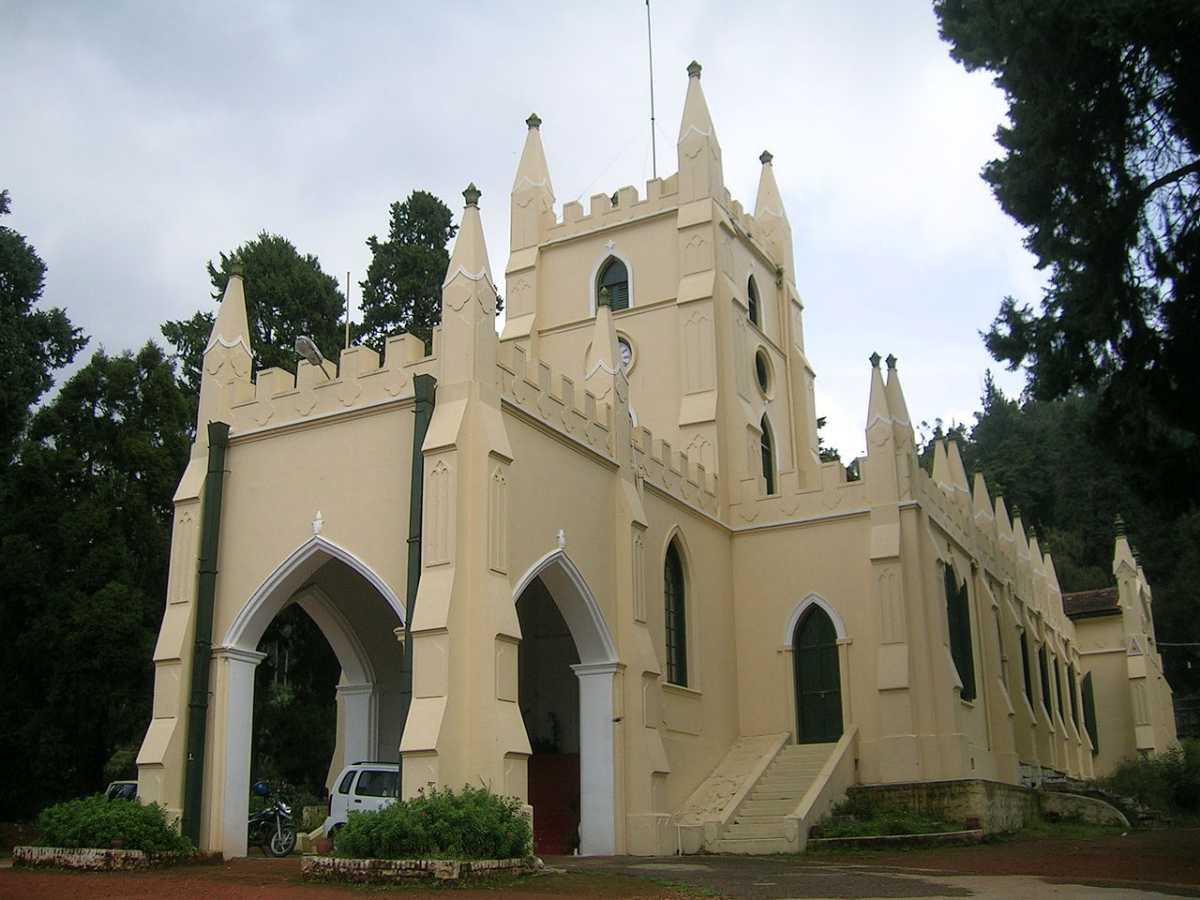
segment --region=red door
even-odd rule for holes
[[[535,754],[528,761],[529,800],[534,812],[534,838],[535,852],[540,856],[572,854],[579,844],[580,800],[580,758],[578,754]]]

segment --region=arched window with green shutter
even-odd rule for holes
[[[762,327],[761,316],[761,303],[756,282],[752,274],[748,279],[747,290],[748,314],[749,320],[757,326]]]
[[[665,644],[667,663],[667,682],[686,687],[688,683],[686,614],[686,591],[683,564],[676,544],[673,540],[668,546],[664,566],[665,634]]]
[[[1098,754],[1100,747],[1098,737],[1098,729],[1096,716],[1092,673],[1088,673],[1084,678],[1082,684],[1082,702],[1085,727],[1092,742],[1093,754]]]
[[[610,308],[613,312],[629,308],[630,302],[629,280],[627,268],[621,260],[615,257],[610,257],[600,268],[596,286],[596,296],[599,297],[601,290],[607,288]]]
[[[762,475],[764,482],[765,493],[770,496],[776,492],[775,458],[772,429],[765,414],[760,421],[761,436],[760,440],[761,446]]]
[[[960,586],[951,565],[943,565],[947,616],[951,654],[962,685],[961,696],[963,700],[974,700],[976,696],[976,686],[974,666],[968,588],[965,580]]]

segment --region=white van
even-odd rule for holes
[[[348,765],[340,775],[329,797],[328,815],[322,826],[322,832],[331,839],[337,830],[346,824],[349,814],[354,812],[380,809],[393,803],[398,798],[400,782],[400,767],[398,763],[364,761]]]

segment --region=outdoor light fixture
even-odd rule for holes
[[[314,341],[309,336],[301,335],[296,338],[294,350],[311,365],[320,369],[327,379],[331,378],[324,368],[324,358]]]

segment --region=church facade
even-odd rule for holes
[[[1131,752],[1161,750],[1175,742],[1170,696],[1153,643],[1150,592],[1123,536],[1116,541],[1117,615],[1068,618],[1051,557],[978,473],[969,481],[954,443],[937,444],[932,475],[921,469],[895,359],[864,363],[866,452],[852,481],[841,463],[822,463],[789,221],[766,152],[752,215],[725,188],[721,147],[693,63],[678,141],[678,173],[556,209],[538,118],[532,115],[513,187],[504,333],[495,333],[496,288],[483,239],[479,191],[468,188],[431,352],[409,334],[388,339],[383,356],[355,345],[333,362],[255,371],[241,277],[231,277],[205,354],[196,444],[176,496],[167,604],[157,647],[153,718],[138,757],[140,797],[165,804],[203,848],[245,855],[255,665],[262,632],[283,607],[299,603],[321,628],[340,662],[337,745],[329,776],[355,760],[398,761],[404,797],[428,786],[484,785],[529,801],[543,846],[598,854],[800,849],[809,826],[852,784],[982,779],[1025,785],[1053,776],[1092,777]]]

